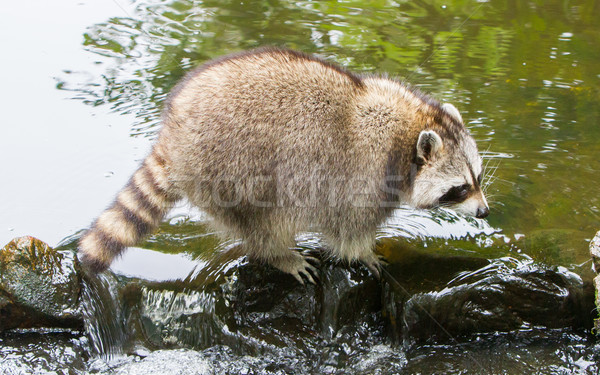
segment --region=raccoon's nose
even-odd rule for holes
[[[487,206],[483,206],[478,208],[476,214],[476,218],[480,218],[481,219],[487,217],[489,214],[489,209]]]

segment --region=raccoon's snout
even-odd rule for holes
[[[487,206],[483,206],[478,208],[477,209],[475,217],[481,219],[482,219],[488,216],[489,214],[489,209]]]
[[[475,217],[479,219],[483,219],[489,215],[489,207],[485,198],[481,193],[477,193],[479,194],[474,195],[460,203],[455,204],[450,206],[450,208],[457,212],[471,217]]]

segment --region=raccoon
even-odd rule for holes
[[[79,254],[84,265],[95,273],[105,270],[126,247],[134,245],[155,229],[174,203],[185,197],[210,215],[214,226],[227,236],[242,239],[243,252],[251,259],[271,265],[303,282],[303,277],[312,282],[316,269],[310,256],[294,250],[297,232],[311,230],[322,234],[329,254],[337,259],[364,262],[377,276],[379,260],[374,251],[376,230],[399,204],[404,204],[423,209],[446,205],[463,214],[484,218],[489,214],[489,208],[481,188],[482,162],[474,140],[464,125],[459,111],[452,104],[443,104],[399,81],[379,76],[354,74],[336,65],[304,53],[271,47],[226,56],[207,63],[189,73],[171,92],[164,109],[161,130],[151,152],[108,209],[99,216],[79,241]]]

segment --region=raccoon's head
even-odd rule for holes
[[[446,136],[431,129],[422,131],[419,135],[416,147],[416,159],[417,169],[410,196],[410,203],[417,208],[431,208],[439,206],[449,207],[457,212],[479,218],[484,218],[490,213],[487,201],[481,188],[482,176],[482,159],[479,154],[474,140],[462,124],[462,119],[457,109],[450,104],[444,104],[442,108],[449,116],[458,121],[461,127],[451,131],[452,137]]]

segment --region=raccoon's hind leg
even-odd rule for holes
[[[329,234],[325,234],[326,241],[331,248],[330,250],[335,257],[343,261],[350,263],[358,261],[367,267],[378,280],[381,274],[381,266],[386,263],[374,252],[375,246],[375,233],[369,233],[362,235],[346,238]]]
[[[282,257],[273,258],[269,260],[269,264],[278,269],[293,276],[302,284],[304,284],[303,276],[312,284],[316,284],[315,278],[318,274],[318,269],[314,266],[319,264],[319,260],[306,252],[298,251],[294,249],[289,249],[289,255]]]
[[[308,251],[299,251],[296,247],[295,235],[300,226],[290,220],[287,213],[274,213],[271,209],[255,210],[251,207],[240,206],[232,208],[211,207],[208,211],[212,218],[211,225],[224,239],[242,239],[240,249],[250,260],[258,263],[267,264],[293,276],[303,285],[305,279],[314,284],[318,273],[317,267],[321,262]]]
[[[251,236],[244,239],[244,245],[251,260],[266,263],[280,270],[293,276],[299,283],[304,284],[304,278],[315,285],[315,279],[318,274],[317,266],[321,262],[307,251],[301,251],[295,248],[295,240],[293,234],[289,234],[283,239],[279,235],[277,239],[273,236],[263,234],[259,236]]]

